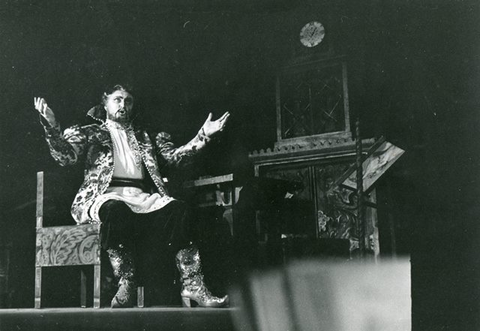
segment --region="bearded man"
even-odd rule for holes
[[[226,113],[214,122],[211,113],[195,137],[182,147],[174,147],[170,135],[163,132],[153,135],[135,125],[134,99],[130,88],[115,84],[103,93],[101,104],[90,109],[87,114],[96,123],[82,126],[76,125],[62,132],[53,112],[43,98],[34,98],[35,108],[39,113],[51,155],[62,166],[78,164],[81,160],[85,162],[84,180],[72,204],[71,213],[77,224],[100,223],[101,247],[107,252],[115,275],[118,279],[118,290],[111,302],[111,308],[132,307],[139,273],[143,278],[142,282],[156,277],[152,271],[167,265],[166,260],[175,261],[180,273],[182,304],[190,308],[191,300],[204,307],[222,307],[228,305],[228,296],[218,297],[212,295],[204,283],[198,248],[193,245],[188,209],[184,202],[175,199],[169,195],[160,171],[166,165],[177,166],[188,162],[205,147],[214,135],[223,130],[230,115]]]

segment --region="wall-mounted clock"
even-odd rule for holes
[[[325,35],[325,29],[321,22],[313,21],[308,23],[301,29],[300,34],[300,42],[305,46],[310,48],[316,46],[321,43]]]

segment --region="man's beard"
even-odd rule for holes
[[[119,123],[130,123],[131,118],[130,113],[130,112],[123,109],[119,109],[115,114],[113,120]]]

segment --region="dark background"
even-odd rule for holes
[[[68,207],[81,177],[81,169],[63,169],[56,165],[49,155],[38,118],[33,108],[33,96],[43,96],[64,127],[84,120],[85,111],[98,103],[104,83],[129,82],[135,86],[136,107],[141,109],[151,125],[171,133],[178,143],[186,142],[194,135],[210,111],[217,117],[227,110],[232,114],[228,130],[214,147],[205,154],[192,176],[234,173],[250,174],[248,151],[272,147],[275,140],[275,72],[291,60],[301,26],[312,20],[332,22],[332,34],[325,34],[337,54],[345,55],[348,63],[351,118],[360,117],[364,137],[385,137],[407,152],[390,171],[387,177],[393,188],[397,227],[401,230],[401,253],[410,253],[412,265],[413,326],[417,330],[474,330],[478,325],[478,256],[479,227],[478,194],[480,85],[479,40],[479,4],[475,1],[314,1],[232,0],[122,1],[56,1],[3,1],[0,6],[1,166],[1,241],[12,244],[11,286],[16,292],[14,307],[33,306],[33,272],[35,173],[40,170],[47,171],[56,194],[49,197],[54,204]]]

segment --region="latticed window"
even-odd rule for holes
[[[278,131],[279,140],[349,131],[348,118],[348,94],[346,88],[346,77],[345,66],[341,63],[325,66],[297,68],[280,75],[277,87],[277,114],[280,120]]]

